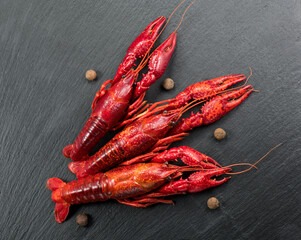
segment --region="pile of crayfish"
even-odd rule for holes
[[[171,144],[184,138],[193,128],[215,122],[241,103],[254,91],[253,86],[245,84],[239,87],[227,89],[231,86],[247,79],[243,74],[230,75],[196,83],[188,87],[174,98],[151,104],[147,103],[144,99],[146,90],[157,80],[162,76],[175,49],[178,28],[158,47],[151,54],[151,49],[165,27],[164,23],[166,19],[162,16],[149,24],[130,46],[114,78],[103,83],[92,104],[92,113],[74,142],[63,149],[64,156],[73,160],[69,165],[70,171],[74,173],[79,180],[66,183],[57,178],[52,178],[47,181],[47,187],[53,191],[52,199],[55,203],[55,220],[60,223],[66,219],[71,205],[83,203],[115,199],[120,203],[136,207],[144,207],[158,203],[174,203],[165,197],[171,195],[199,192],[206,189],[220,185],[228,181],[231,177],[225,177],[217,181],[215,177],[231,172],[231,167],[223,167],[213,159],[186,146],[168,149]],[[115,130],[124,127],[120,132],[94,154],[90,155],[92,150],[109,131]],[[203,104],[200,111],[185,119],[180,119],[183,113],[201,103]],[[148,64],[148,72],[144,74],[141,81],[137,81],[140,71]],[[169,164],[172,160],[176,162],[179,157],[186,166]],[[184,172],[192,172],[187,179],[181,177]],[[136,59],[141,59],[140,64],[134,69]]]

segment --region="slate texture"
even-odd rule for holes
[[[47,179],[54,176],[70,181],[76,179],[67,169],[68,160],[63,157],[61,148],[72,142],[90,114],[90,106],[96,92],[104,81],[112,77],[131,42],[149,23],[161,15],[168,16],[179,1],[166,0],[160,1],[118,1],[90,0],[86,1],[0,0],[0,189],[0,239],[220,239],[301,239],[300,189],[301,153],[300,121],[301,85],[301,1],[275,0],[260,1],[250,0],[208,1],[199,0],[189,9],[179,30],[176,50],[166,72],[162,78],[169,77],[175,80],[175,89],[165,92],[160,86],[161,79],[147,92],[146,99],[151,102],[172,98],[188,85],[196,82],[229,74],[249,74],[248,66],[252,67],[253,75],[249,82],[261,93],[254,93],[241,105],[214,124],[196,129],[184,140],[172,146],[187,145],[209,155],[224,165],[242,162],[254,162],[280,142],[285,143],[258,165],[259,170],[235,176],[225,185],[193,195],[171,197],[176,202],[175,206],[159,205],[143,209],[132,208],[113,201],[72,207],[67,221],[61,225],[55,222],[53,213],[54,205],[50,198],[51,192],[44,187]],[[185,7],[181,7],[174,15],[158,42],[163,41],[177,26]],[[76,225],[75,216],[83,211],[89,214],[92,220],[87,228],[81,228]],[[214,211],[207,210],[206,201],[211,195],[220,199],[220,208]],[[227,132],[227,138],[219,143],[213,137],[213,130],[222,126]],[[90,83],[84,79],[85,70],[93,68],[98,72],[98,80]],[[114,135],[110,133],[102,144]]]

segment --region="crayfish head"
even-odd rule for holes
[[[183,174],[177,171],[179,171],[179,167],[174,165],[163,164],[159,163],[147,163],[142,165],[139,171],[135,177],[134,180],[142,186],[147,192],[152,190],[160,186],[165,183],[170,181],[175,178]]]
[[[140,195],[153,190],[159,187],[165,183],[178,176],[177,172],[179,167],[175,166],[169,166],[165,164],[157,163],[140,163],[126,166],[113,169],[104,174],[114,183],[111,190],[112,195],[109,197],[119,199],[126,198],[135,196]]]
[[[136,81],[138,77],[138,74],[132,69],[130,69],[127,73],[127,74],[122,77],[119,81],[112,85],[110,89],[109,90],[114,97],[115,99],[115,101],[121,102],[125,101],[128,102],[130,101],[132,97],[132,93],[134,89],[134,84]]]
[[[144,125],[143,128],[143,132],[155,138],[160,138],[164,137],[169,130],[174,127],[175,121],[176,123],[179,117],[179,113],[177,112],[168,112],[166,113],[158,114],[145,119]]]

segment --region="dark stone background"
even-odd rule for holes
[[[104,81],[112,77],[131,42],[149,23],[161,15],[168,16],[179,1],[110,1],[92,0],[88,1],[0,0],[0,155],[0,204],[1,208],[0,239],[214,239],[301,239],[300,208],[300,139],[300,113],[301,31],[301,1],[258,1],[252,0],[208,1],[197,1],[189,10],[178,32],[178,41],[174,55],[163,78],[170,77],[176,81],[175,89],[168,92],[161,89],[159,80],[147,93],[146,99],[152,102],[171,98],[190,84],[224,75],[241,73],[249,75],[249,65],[253,70],[253,75],[249,82],[261,93],[254,93],[242,104],[222,119],[212,125],[196,129],[184,140],[172,146],[187,145],[209,155],[224,165],[241,162],[254,162],[280,142],[285,143],[259,164],[259,170],[235,176],[227,183],[217,188],[194,194],[172,197],[176,206],[161,205],[140,209],[122,205],[114,201],[72,207],[67,221],[62,224],[56,223],[53,215],[54,205],[50,198],[52,193],[44,187],[47,179],[56,176],[68,181],[76,179],[67,169],[68,160],[63,157],[61,148],[72,142],[90,114],[90,106],[96,92]],[[175,14],[159,41],[163,41],[176,28],[185,7],[181,7]],[[88,228],[79,228],[75,222],[75,216],[84,211],[92,217]],[[219,210],[211,211],[206,207],[206,200],[215,195],[221,202]],[[84,71],[91,68],[97,70],[99,77],[97,81],[91,83],[84,79]],[[227,138],[219,143],[213,137],[213,130],[222,126],[227,132]]]

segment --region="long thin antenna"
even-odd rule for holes
[[[252,165],[247,169],[239,172],[233,173],[227,173],[225,174],[231,175],[235,175],[243,173],[248,171],[252,169],[252,168],[256,168],[257,169],[256,165],[261,161],[269,154],[274,150],[283,144],[284,143],[281,143],[277,145],[271,149],[262,157],[256,162],[254,164],[250,164]],[[241,165],[250,165],[248,164],[242,163],[240,164],[235,164],[227,166],[226,167]]]
[[[183,20],[186,13],[190,7],[194,4],[196,0],[194,0],[185,10],[180,21],[180,22],[174,32],[176,32],[180,26]]]

